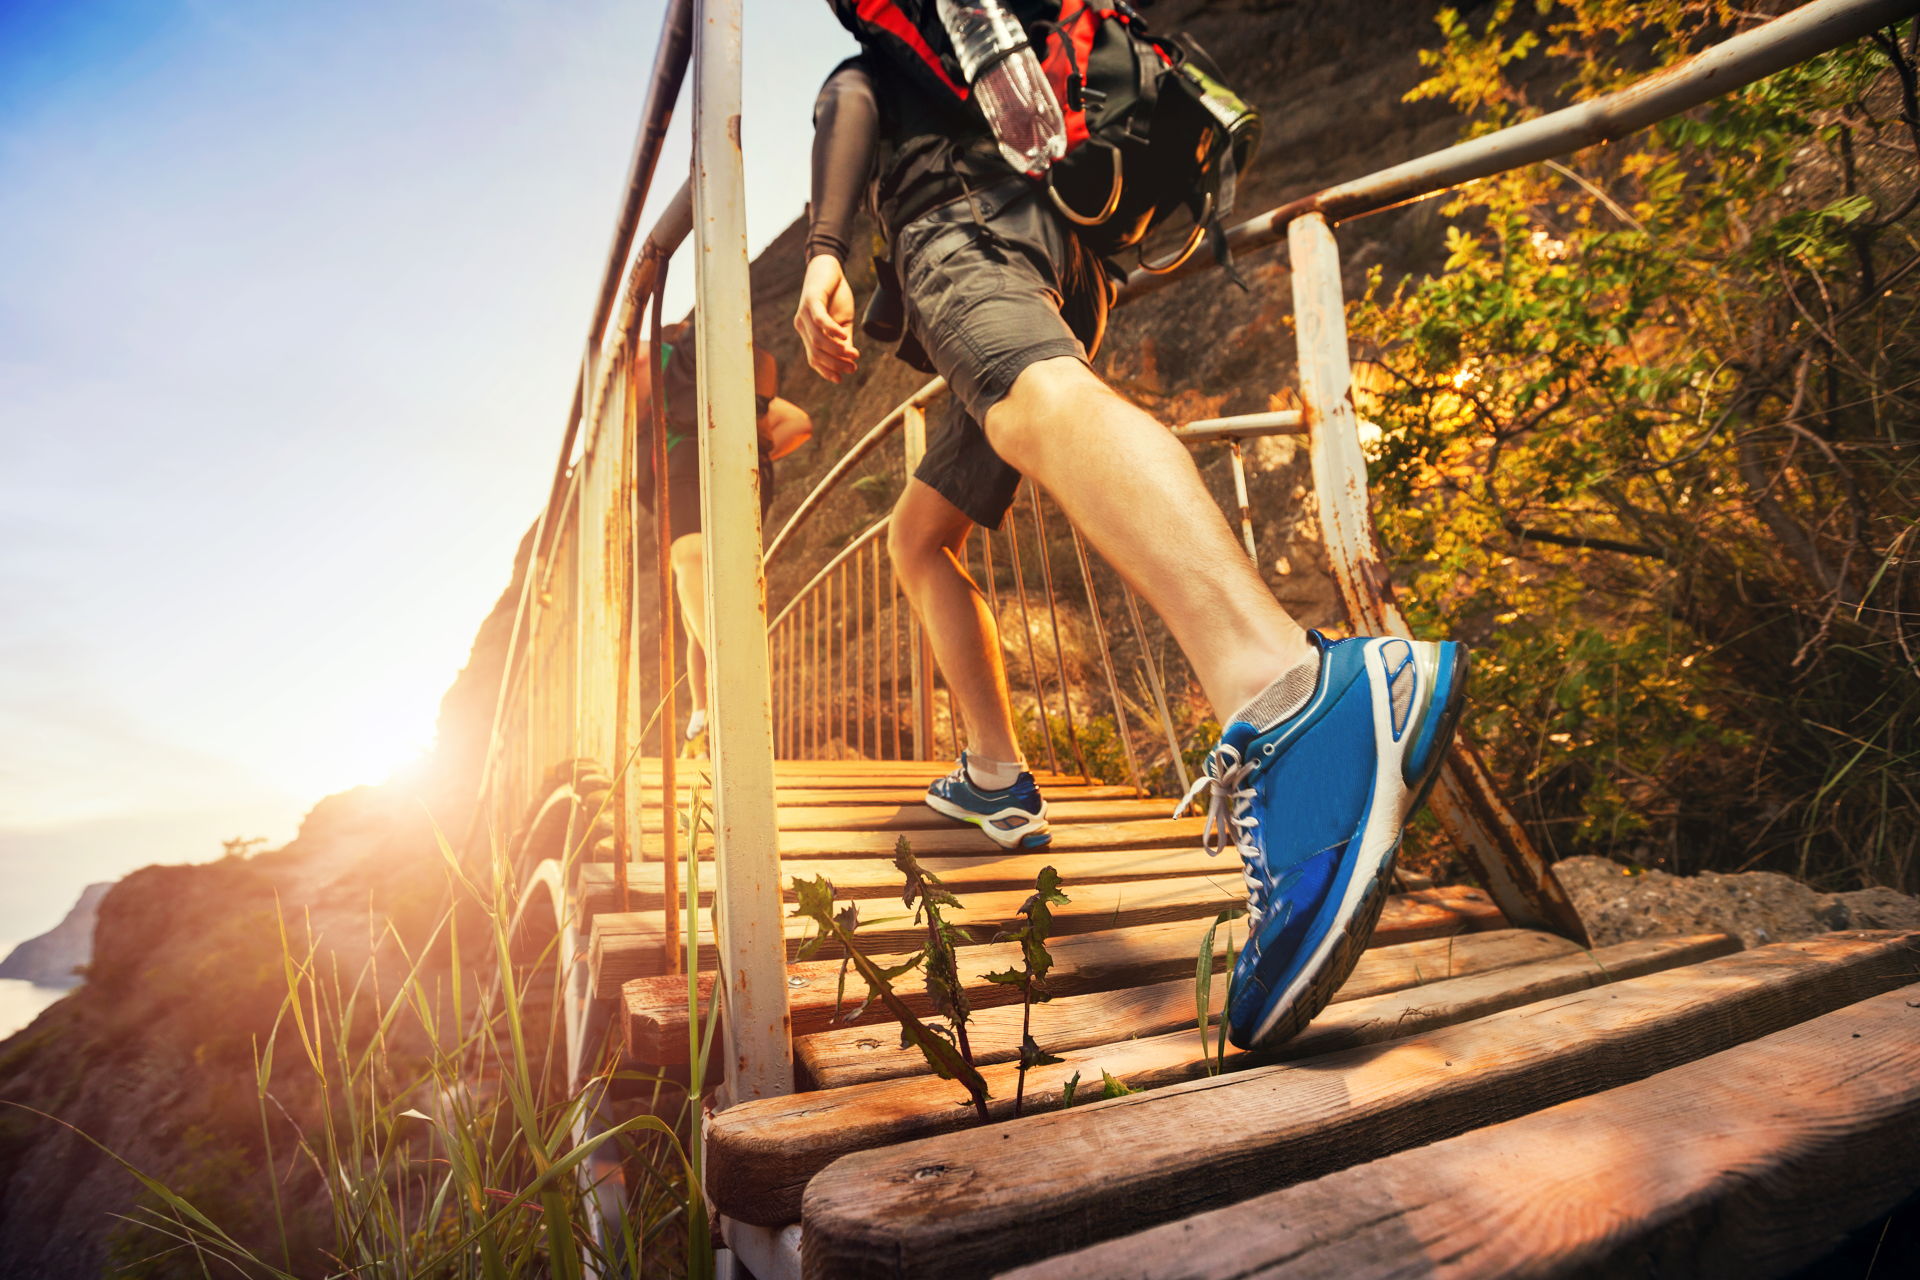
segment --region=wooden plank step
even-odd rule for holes
[[[856,769],[832,769],[824,767],[776,769],[775,780],[778,787],[830,790],[849,787],[912,786],[924,791],[930,782],[951,772],[953,763],[925,766],[902,766],[880,763]],[[1035,781],[1043,791],[1068,790],[1099,784],[1100,780],[1079,775],[1041,771],[1035,774]],[[711,771],[702,761],[698,766],[683,760],[676,770],[676,787],[687,787],[697,781],[711,786]],[[663,776],[661,770],[641,768],[630,773],[629,780],[647,790],[658,792]],[[823,767],[827,762],[800,762]]]
[[[1169,856],[1146,850],[1068,866],[1096,880],[1081,887],[1083,901],[1073,904],[1074,912],[1089,912],[1101,901],[1117,915],[1110,928],[1151,919],[1178,919],[1217,912],[1180,908],[1168,899],[1159,915],[1139,915],[1153,908],[1149,890],[1168,881],[1201,881],[1221,888],[1231,903],[1239,898],[1238,880],[1200,849]],[[972,909],[979,919],[1001,923],[1013,918],[1048,859],[1030,854],[987,859],[925,858],[923,864],[970,904],[982,894],[1013,894],[1015,904],[1008,911],[1002,898]],[[1482,889],[1423,889],[1408,893],[1399,920],[1403,940],[1460,931],[1443,925],[1447,915],[1431,915],[1435,925],[1424,936],[1413,932],[1419,918],[1414,906],[1429,906],[1458,918],[1465,929],[1505,929],[1508,921]],[[792,903],[794,875],[826,875],[839,898],[896,898],[901,879],[890,860],[810,860],[788,867],[780,896]],[[659,935],[664,880],[658,863],[628,864],[628,904],[632,917],[609,929],[610,935]],[[581,926],[599,932],[599,918],[617,912],[611,864],[582,864],[575,887]],[[712,859],[701,873],[701,906],[712,906]],[[635,960],[617,971],[620,981],[654,972]],[[872,920],[893,913],[870,905],[861,912]],[[1130,905],[1136,919],[1122,919]],[[1139,893],[1124,889],[1139,884]]]
[[[840,774],[879,771],[916,771],[932,776],[944,774],[954,769],[954,759],[905,759],[848,757],[844,758],[777,758],[774,763],[776,775],[792,772],[809,773],[819,772]],[[710,768],[710,758],[703,756],[678,756],[675,761],[680,768]],[[635,762],[636,768],[644,772],[658,772],[663,764],[659,756],[640,756]],[[1036,777],[1045,776],[1048,771],[1035,769]]]
[[[1319,1057],[1301,1065],[1278,1065],[843,1157],[814,1178],[804,1198],[803,1249],[808,1274],[837,1276],[978,1276],[1258,1194],[1655,1074],[1909,983],[1920,959],[1920,933],[1854,933],[1776,945],[1616,983],[1410,1038],[1383,1052],[1368,1046]],[[1061,1177],[1061,1170],[1098,1170],[1098,1177]]]
[[[1082,879],[1096,878],[1103,883],[1150,880],[1187,875],[1214,875],[1228,881],[1237,878],[1237,866],[1212,857],[1197,847],[1185,848],[1111,850],[1095,858],[1080,859],[1067,872]],[[1031,888],[1041,868],[1059,863],[1049,852],[1017,852],[993,850],[977,855],[931,855],[919,858],[922,867],[938,876],[957,894]],[[792,877],[825,876],[843,900],[898,896],[902,878],[887,857],[809,859],[783,869],[782,886],[786,901],[793,901]],[[612,908],[613,863],[582,863],[578,869],[577,892],[585,918]],[[663,872],[659,861],[629,863],[629,887],[634,909],[659,908],[663,903]],[[711,872],[702,870],[702,904],[710,902]]]
[[[959,829],[953,820],[928,809],[915,792],[909,801],[895,804],[846,805],[810,805],[781,803],[777,813],[779,829],[794,831],[905,831]],[[1126,821],[1169,817],[1175,803],[1164,799],[1134,799],[1130,788],[1082,788],[1082,791],[1119,792],[1121,796],[1082,797],[1081,791],[1066,792],[1068,798],[1049,802],[1048,817],[1053,824]],[[643,829],[661,831],[661,815],[655,807],[643,813]]]
[[[1032,1008],[1031,1033],[1050,1055],[1198,1026],[1192,974],[1182,979],[1053,1000]],[[916,1050],[900,1048],[900,1038],[884,1027],[843,1027],[793,1039],[793,1061],[803,1066],[817,1089],[927,1074],[927,1060]],[[1415,986],[1572,954],[1571,972],[1585,975],[1596,960],[1560,936],[1513,930],[1456,937],[1425,970],[1416,959],[1403,986]],[[1020,1056],[1021,1006],[977,1010],[967,1027],[976,1063],[1009,1063]],[[1738,950],[1738,943],[1716,935],[1712,943],[1663,938],[1604,959],[1608,972],[1623,966],[1645,971],[1646,956],[1685,956],[1689,962]],[[1373,984],[1350,981],[1334,994],[1334,1003],[1380,994]],[[1225,928],[1215,938],[1215,947],[1228,953],[1218,967],[1234,956],[1245,933],[1236,933],[1230,953]],[[1227,983],[1212,983],[1212,1013],[1218,1013],[1227,998]],[[1189,1039],[1193,1054],[1198,1054],[1199,1032]],[[1397,950],[1387,945],[1371,955]]]
[[[1901,988],[1642,1080],[1006,1274],[1008,1280],[1205,1280],[1224,1275],[1326,1280],[1366,1275],[1530,1276],[1658,1273],[1697,1276],[1781,1275],[1820,1258],[1841,1235],[1892,1209],[1920,1183],[1920,985]]]
[[[1229,1048],[1223,1067],[1231,1072],[1410,1036],[1604,983],[1714,957],[1738,948],[1738,941],[1719,934],[1643,940],[1589,953],[1554,935],[1521,934],[1550,944],[1511,964],[1503,954],[1486,964],[1480,949],[1504,933],[1454,939],[1450,967],[1416,965],[1389,988],[1362,986],[1362,967],[1400,948],[1369,951],[1330,1007],[1291,1042],[1256,1055]],[[919,1075],[756,1103],[716,1116],[708,1134],[710,1188],[730,1216],[797,1214],[807,1177],[843,1155],[974,1126],[974,1113],[952,1084]],[[1061,1052],[1062,1063],[1029,1071],[1023,1104],[1027,1116],[1061,1108],[1070,1078],[1097,1092],[1104,1070],[1136,1089],[1155,1088],[1204,1077],[1208,1068],[1197,1031],[1190,1030]],[[983,1069],[993,1095],[989,1113],[997,1120],[1010,1118],[1018,1068],[1007,1062]],[[749,1152],[780,1151],[777,1165],[752,1162]]]
[[[1049,945],[1055,960],[1048,981],[1057,995],[1064,996],[1193,976],[1202,926],[1194,921],[1177,921],[1064,937]],[[619,988],[627,1053],[634,1062],[657,1065],[685,1062],[688,1012],[685,979],[676,975],[629,980]],[[839,960],[813,960],[789,964],[789,1006],[793,1035],[804,1035],[838,1026],[880,1024],[889,1020],[877,1001],[852,1023],[836,1016],[842,968]],[[965,981],[970,1002],[981,1009],[1018,1001],[1018,991],[1005,985],[987,983],[979,975],[1021,963],[1017,943],[988,943],[966,949]],[[1407,940],[1396,932],[1409,926],[1430,938],[1437,908],[1389,896],[1371,943],[1378,948]],[[899,992],[914,1011],[924,1014],[932,1010],[918,977],[903,984]],[[702,1009],[711,997],[712,974],[701,974],[699,990]],[[863,993],[859,981],[851,981],[846,1006],[856,1004]],[[905,961],[906,953],[873,957],[887,966]]]
[[[1083,885],[1068,904],[1054,908],[1055,933],[1061,937],[1169,921],[1209,918],[1245,900],[1240,882],[1189,877],[1129,883]],[[591,919],[591,943],[597,993],[617,995],[623,982],[660,973],[663,918],[659,911],[601,914]],[[967,895],[961,909],[946,912],[949,922],[969,931],[975,943],[990,943],[1007,925],[1019,923],[1018,911],[1034,891],[1029,888]],[[875,921],[857,931],[867,952],[910,953],[925,943],[925,928],[913,922],[911,910],[897,901],[869,901],[861,914]],[[1439,907],[1421,902],[1402,923],[1403,931],[1428,930],[1423,936],[1442,936],[1464,930],[1460,917]],[[810,921],[789,916],[783,921],[790,962],[807,939],[816,931]],[[701,967],[711,970],[717,962],[707,910],[699,911],[702,932]],[[831,942],[818,954],[837,961],[843,950]]]
[[[999,851],[986,835],[970,825],[947,823],[936,829],[909,832],[844,828],[837,830],[780,830],[779,851],[782,859],[842,858],[852,856],[892,858],[898,838],[905,835],[917,856],[988,855]],[[1076,855],[1126,849],[1201,846],[1204,818],[1168,818],[1163,816],[1118,822],[1088,822],[1063,825],[1053,830],[1051,843],[1038,852],[1070,859]],[[660,834],[645,834],[642,850],[646,859],[658,860],[662,847]],[[703,833],[701,848],[711,847],[711,837]]]

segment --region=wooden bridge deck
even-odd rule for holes
[[[1201,852],[1199,819],[1170,819],[1169,803],[1071,777],[1043,778],[1056,828],[1053,848],[1010,854],[924,810],[918,797],[945,764],[811,761],[779,764],[784,890],[796,875],[828,875],[842,900],[898,894],[890,857],[898,835],[961,896],[980,942],[961,951],[975,1049],[994,1097],[983,1126],[957,1084],[934,1078],[876,1003],[851,1023],[835,1019],[840,961],[824,957],[789,966],[797,1093],[718,1111],[707,1124],[707,1187],[735,1251],[757,1276],[1298,1276],[1567,1274],[1632,1266],[1685,1275],[1779,1274],[1920,1187],[1920,934],[1850,933],[1744,951],[1731,936],[1662,937],[1587,951],[1558,936],[1512,928],[1476,888],[1396,893],[1355,973],[1306,1032],[1273,1052],[1229,1052],[1210,1075],[1194,997],[1199,944],[1207,922],[1242,895],[1238,863]],[[641,859],[629,866],[630,912],[614,911],[612,865],[584,864],[575,895],[590,932],[596,993],[615,1003],[628,1059],[654,1067],[687,1061],[686,978],[661,974],[661,866]],[[1021,1016],[1017,991],[980,976],[1016,962],[1013,945],[993,942],[1046,864],[1057,867],[1072,902],[1057,912],[1051,1001],[1033,1009],[1033,1038],[1063,1061],[1028,1072],[1020,1119],[1013,1116]],[[870,952],[913,952],[918,931],[904,918],[860,929]],[[902,991],[920,1013],[931,1012],[916,974]],[[1100,1101],[1103,1072],[1135,1092]],[[1212,962],[1217,973],[1233,959],[1224,927]]]

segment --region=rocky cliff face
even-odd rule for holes
[[[85,1280],[111,1272],[156,1277],[199,1273],[150,1259],[155,1239],[118,1223],[140,1203],[136,1182],[69,1125],[180,1190],[245,1242],[277,1241],[262,1165],[261,1122],[254,1080],[256,1050],[267,1043],[286,991],[280,938],[284,927],[300,947],[311,936],[317,964],[351,979],[394,931],[415,946],[446,908],[446,879],[433,824],[458,832],[466,821],[489,725],[525,546],[512,584],[480,629],[468,664],[443,700],[435,759],[416,778],[327,797],[308,814],[296,839],[282,850],[202,865],[146,868],[100,890],[87,982],[0,1046],[0,1101],[17,1105],[0,1108],[0,1275]],[[282,1186],[296,1235],[327,1220],[298,1169]],[[275,1101],[296,1117],[318,1105],[285,1070],[276,1072]]]
[[[68,988],[79,984],[82,979],[79,971],[89,963],[95,922],[100,902],[113,886],[112,881],[88,885],[75,904],[55,928],[19,944],[0,963],[0,978],[18,979],[49,987]]]

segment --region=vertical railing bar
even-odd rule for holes
[[[947,709],[949,758],[957,759],[961,749],[960,725],[956,712],[950,683],[942,679],[938,686],[944,694]]]
[[[864,549],[852,558],[854,588],[855,662],[855,675],[852,687],[854,730],[856,753],[860,758],[866,758],[866,720],[865,709],[866,644],[867,632],[865,610],[866,599],[864,566],[859,561],[868,552]]]
[[[992,547],[992,530],[981,528],[981,536],[983,575],[986,583],[989,604],[994,618],[996,633],[1000,626],[1000,608]]]
[[[827,758],[834,735],[834,653],[835,625],[839,616],[835,609],[833,576],[830,574],[821,581],[819,588],[823,621],[822,649],[823,653],[822,684],[822,701],[821,758]]]
[[[694,169],[699,423],[703,432],[702,503],[706,551],[711,769],[714,782],[716,877],[713,911],[724,980],[727,1105],[793,1092],[784,913],[780,886],[776,781],[773,762],[754,381],[750,279],[741,148],[743,0],[699,0],[694,83],[693,145]]]
[[[816,591],[809,593],[807,611],[809,622],[807,637],[807,673],[808,685],[805,756],[809,759],[815,758],[820,742],[818,729],[817,708],[820,697],[819,662],[820,626],[820,597]]]
[[[644,794],[643,786],[629,786],[629,773],[641,767],[631,744],[633,685],[639,577],[637,535],[639,520],[638,481],[634,444],[639,426],[637,363],[640,344],[637,337],[620,352],[625,368],[619,371],[619,430],[613,435],[618,458],[614,564],[609,566],[618,614],[616,644],[614,786],[613,790],[615,887],[619,911],[631,911],[626,860],[645,844],[635,806],[629,806],[630,797]]]
[[[1227,441],[1230,451],[1231,467],[1238,507],[1241,532],[1246,551],[1257,569],[1260,563],[1256,547],[1242,447],[1237,438]]]
[[[667,262],[663,259],[655,276],[651,310],[651,343],[647,354],[652,446],[654,459],[657,578],[658,587],[660,708],[658,721],[661,756],[661,805],[664,961],[667,973],[678,973],[682,962],[679,899],[677,756],[676,675],[674,625],[676,609],[671,558],[671,528],[664,386],[657,356],[661,350]]]
[[[843,750],[848,737],[847,726],[849,707],[847,686],[849,661],[849,629],[851,622],[851,613],[848,596],[847,565],[843,562],[838,572],[839,584],[838,591],[840,606],[838,624],[840,651],[836,691],[836,718],[839,728],[839,736]]]
[[[888,573],[890,588],[889,617],[889,655],[892,710],[889,715],[894,760],[903,759],[900,705],[900,662],[899,658],[900,636],[899,614],[900,592],[898,577],[890,563]]]
[[[1050,769],[1056,773],[1060,770],[1051,732],[1051,721],[1046,708],[1046,702],[1033,643],[1031,621],[1017,531],[1016,503],[1008,507],[1005,519],[1005,527],[1009,545],[1009,557],[1014,569],[1016,592],[1019,598],[1022,626],[1040,729]]]
[[[1094,583],[1090,560],[1077,527],[1069,520],[1068,525],[1083,581],[1083,585],[1098,644],[1102,665],[1114,712],[1116,732],[1120,740],[1130,777],[1137,795],[1144,797],[1146,790],[1131,740],[1130,730],[1120,694],[1105,623]]]
[[[1055,588],[1051,570],[1049,541],[1039,485],[1030,483],[1027,488],[1032,502],[1037,542],[1039,546],[1045,595],[1055,652],[1055,664],[1059,681],[1065,722],[1073,755],[1083,777],[1090,777],[1078,733],[1071,702],[1071,688],[1065,671],[1063,646],[1058,620]]]
[[[1171,716],[1159,665],[1149,640],[1136,597],[1123,580],[1121,586],[1148,678],[1150,687],[1168,746],[1173,765],[1183,794],[1191,785],[1191,778],[1178,742],[1178,736]]]
[[[784,640],[785,632],[785,622],[784,617],[773,629],[771,640],[776,697],[775,728],[775,756],[777,761],[785,758],[785,734],[787,701]]]
[[[873,625],[872,668],[873,754],[876,759],[884,756],[882,713],[883,702],[881,679],[881,561],[882,551],[877,539],[870,548],[872,617]]]

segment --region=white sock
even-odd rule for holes
[[[687,726],[685,735],[688,740],[692,740],[705,730],[707,723],[707,712],[703,709],[697,709],[691,713]]]
[[[1263,731],[1299,712],[1311,699],[1318,683],[1320,664],[1317,655],[1285,670],[1270,684],[1231,717],[1228,722],[1246,722]]]
[[[1024,761],[999,761],[980,756],[969,750],[966,756],[966,766],[969,779],[975,787],[985,791],[1000,791],[1012,787],[1027,767]]]

